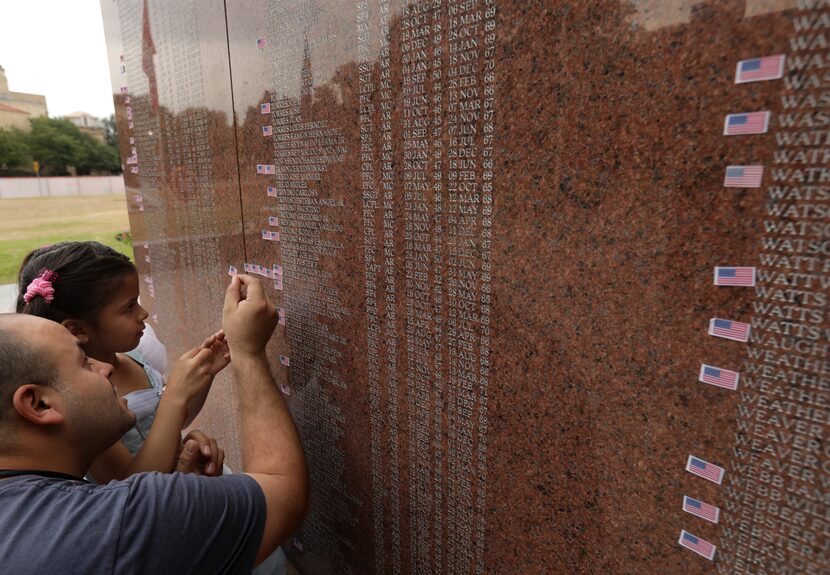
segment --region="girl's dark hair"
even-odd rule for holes
[[[18,289],[17,312],[39,316],[60,323],[67,319],[79,319],[93,323],[98,310],[109,302],[110,298],[128,273],[136,273],[136,269],[128,257],[98,242],[63,242],[34,250],[24,258],[18,278]],[[57,278],[53,280],[54,300],[48,304],[42,296],[36,296],[26,305],[24,296],[30,283],[47,269],[57,273]]]

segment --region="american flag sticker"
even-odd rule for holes
[[[123,95],[124,94],[128,93],[128,88],[127,86],[124,86],[120,87],[120,91]]]
[[[720,286],[742,286],[751,287],[755,286],[756,280],[756,269],[753,267],[721,267],[719,266],[714,268],[714,284]]]
[[[269,239],[269,233],[267,230],[263,230],[262,229],[261,234],[262,239],[266,240]]]
[[[768,131],[770,116],[769,111],[732,114],[726,116],[724,123],[723,135],[740,135],[763,134]]]
[[[701,364],[698,381],[719,387],[735,391],[738,386],[740,373],[704,364]]]
[[[717,548],[714,545],[703,539],[695,536],[682,529],[678,543],[684,547],[711,561],[714,557]]]
[[[288,384],[282,383],[280,385],[280,389],[283,394],[290,396],[291,394],[290,388]]]
[[[712,523],[718,523],[720,510],[718,507],[684,495],[683,502],[683,511],[687,512]]]
[[[266,39],[264,38],[257,38],[256,41],[256,48],[259,49],[264,49],[266,45]]]
[[[735,341],[748,342],[751,327],[750,324],[718,318],[711,318],[709,324],[708,334],[712,336],[719,337]]]
[[[262,135],[265,136],[272,136],[273,132],[272,126],[263,126],[262,129]]]
[[[264,175],[275,174],[275,165],[271,165],[257,164],[257,174]]]
[[[755,58],[739,61],[736,68],[735,84],[778,79],[783,76],[785,57],[784,53],[770,56]]]
[[[275,187],[268,186],[267,191],[267,196],[270,197],[276,197],[277,195],[277,191]]]
[[[279,278],[275,278],[274,283],[274,288],[279,291],[283,291],[283,281],[281,277]]]
[[[303,551],[303,546],[299,539],[295,538],[293,538],[293,544],[296,549],[301,552]]]
[[[727,166],[724,179],[723,187],[753,188],[757,188],[761,187],[761,183],[763,178],[764,166],[760,165],[753,165],[749,166]]]
[[[278,314],[279,318],[278,323],[280,325],[285,325],[285,319],[286,321],[285,314],[285,309],[284,307],[280,307],[279,309],[278,307]]]
[[[265,103],[261,104],[260,109],[261,114],[270,114],[271,110],[270,107],[270,103]]]
[[[268,218],[268,222],[270,226],[277,226],[279,225],[278,218],[277,216],[269,216]]]
[[[230,266],[228,271],[228,275],[231,276],[237,275],[237,270],[234,266]]]
[[[720,485],[722,482],[725,471],[724,469],[718,466],[691,455],[689,456],[686,467],[686,471]]]
[[[126,68],[123,64],[121,67],[120,65],[120,72],[121,74],[125,74],[126,72]]]
[[[280,363],[285,366],[290,366],[290,358],[286,356],[282,355],[280,355]]]

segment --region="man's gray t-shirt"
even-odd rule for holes
[[[0,481],[0,571],[14,575],[59,573],[98,574],[225,574],[250,573],[263,533],[266,508],[265,498],[258,484],[247,475],[233,475],[211,478],[187,474],[144,473],[101,486],[37,476],[21,476]]]

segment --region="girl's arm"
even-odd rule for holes
[[[211,368],[214,362],[214,352],[212,348],[199,346],[188,351],[176,362],[158,406],[153,423],[144,443],[133,458],[126,447],[119,442],[98,458],[89,471],[98,483],[104,483],[112,479],[122,479],[135,473],[146,471],[157,471],[168,473],[173,471],[181,442],[181,431],[184,426],[189,402],[198,396],[206,395],[212,381]]]
[[[187,413],[183,427],[188,427],[193,421],[203,407],[215,376],[230,363],[230,352],[225,337],[224,331],[220,331],[206,339],[202,344],[202,349],[211,349],[213,352],[213,359],[210,368],[210,385],[204,387],[203,391],[197,394],[190,399],[187,406]]]

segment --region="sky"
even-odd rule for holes
[[[46,95],[49,116],[56,117],[82,110],[103,119],[113,113],[112,90],[99,0],[0,0],[0,64],[5,70],[11,91]]]

